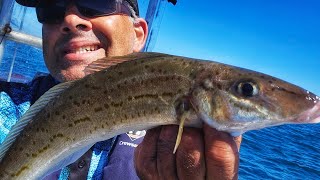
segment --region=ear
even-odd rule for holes
[[[145,44],[147,38],[148,32],[148,26],[146,21],[142,18],[137,18],[136,20],[135,18],[134,24],[135,38],[135,42],[133,50],[135,52],[140,52],[143,48]]]

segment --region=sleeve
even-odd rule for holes
[[[0,82],[0,143],[2,143],[9,132],[11,128],[18,120],[27,110],[30,106],[31,95],[28,86],[24,84],[16,83]]]
[[[34,80],[27,84],[12,82],[8,82],[0,81],[0,144],[2,143],[12,127],[20,118],[30,107],[43,93],[53,86],[58,83],[50,76],[44,76],[35,78]]]

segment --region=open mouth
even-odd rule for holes
[[[315,106],[311,108],[300,114],[298,118],[295,121],[299,123],[320,123],[320,101],[318,102],[314,105]]]
[[[100,48],[99,45],[88,45],[86,46],[80,47],[73,49],[66,50],[65,53],[66,54],[72,53],[77,54],[81,54],[94,51],[98,50]]]

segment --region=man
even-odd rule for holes
[[[72,1],[64,0],[49,1],[45,0],[15,0],[20,4],[36,8],[38,20],[43,24],[43,50],[45,62],[50,72],[48,76],[37,78],[28,84],[8,83],[0,82],[1,100],[0,119],[3,123],[0,128],[2,141],[8,131],[24,112],[48,89],[58,83],[78,79],[84,77],[83,71],[86,66],[97,59],[107,56],[119,56],[142,50],[147,36],[147,24],[145,20],[138,17],[139,13],[137,1],[133,0],[120,1],[114,0],[76,0]],[[134,147],[142,141],[143,132],[130,132],[96,144],[76,162],[46,177],[48,179],[138,179],[137,175],[142,179],[237,179],[239,158],[238,154],[241,138],[232,138],[229,134],[217,131],[205,125],[203,129],[185,128],[181,143],[176,154],[172,154],[178,129],[176,126],[164,126],[149,130],[146,134],[142,143],[135,149]]]

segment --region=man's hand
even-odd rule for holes
[[[138,176],[142,179],[150,179],[154,180],[159,179],[218,179],[238,179],[239,154],[238,151],[241,141],[241,137],[234,138],[227,133],[218,131],[206,125],[204,125],[203,129],[189,128],[184,128],[181,142],[175,155],[173,151],[178,131],[178,126],[172,126],[163,126],[148,131],[142,143],[135,149],[135,166]]]

